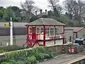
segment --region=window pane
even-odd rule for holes
[[[38,27],[37,29],[37,33],[40,33],[40,29]]]
[[[43,30],[45,29],[41,28],[41,33],[45,31]]]
[[[49,36],[49,28],[46,28],[46,35]]]
[[[55,31],[57,35],[57,28],[55,28],[56,30]]]
[[[50,28],[50,35],[54,35],[54,28]]]
[[[30,28],[30,33],[32,33],[32,28]]]

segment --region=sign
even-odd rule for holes
[[[6,27],[10,25],[6,23],[3,25],[6,26]]]

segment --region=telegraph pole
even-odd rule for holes
[[[10,45],[13,45],[13,27],[12,16],[10,19]]]

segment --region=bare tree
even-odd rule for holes
[[[54,11],[54,15],[59,16],[60,13],[62,9],[60,5],[59,4],[59,0],[48,0],[49,4],[49,7],[52,7],[50,8]]]
[[[72,17],[72,19],[74,19],[80,22],[84,13],[85,13],[85,3],[83,1],[79,0],[66,0],[65,2],[65,6],[67,13],[71,15]]]
[[[47,1],[51,4],[49,5],[53,10],[55,6],[56,8],[56,6],[59,1],[60,0],[49,0]]]
[[[26,0],[22,5],[21,3],[21,8],[22,6],[23,10],[26,14],[26,19],[29,23],[31,16],[32,18],[33,13],[32,15],[32,10],[34,7],[34,1],[30,0]]]

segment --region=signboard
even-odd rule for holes
[[[5,23],[4,26],[8,27],[10,25],[7,23]]]

